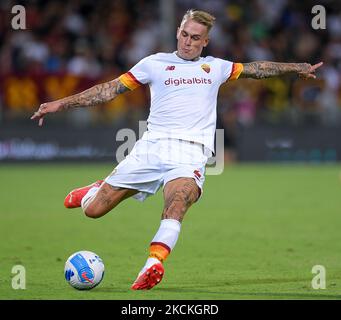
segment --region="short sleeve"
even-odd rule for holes
[[[226,60],[219,60],[221,61],[222,75],[222,83],[227,81],[234,80],[238,79],[243,69],[243,65],[240,63],[236,63]]]
[[[119,79],[125,86],[131,90],[132,90],[140,86],[148,83],[151,82],[151,70],[150,56],[141,60],[126,73],[120,76]]]
[[[234,80],[238,79],[243,70],[243,64],[241,63],[233,63],[232,65],[232,69],[230,75],[228,79],[228,81],[233,80]]]

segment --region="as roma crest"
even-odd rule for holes
[[[211,72],[210,71],[210,66],[208,64],[205,64],[201,65],[201,68],[207,73]]]

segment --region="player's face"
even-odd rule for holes
[[[199,57],[204,47],[206,47],[209,41],[207,27],[190,19],[189,19],[180,26],[177,31],[177,38],[178,42],[177,45],[178,55],[182,58],[186,60],[192,60]]]

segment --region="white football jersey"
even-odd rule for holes
[[[189,61],[181,58],[175,53],[159,53],[148,56],[136,64],[131,70],[120,77],[121,82],[131,90],[143,84],[148,84],[150,88],[151,98],[150,112],[147,122],[147,130],[142,139],[174,138],[192,141],[202,144],[214,153],[214,142],[217,114],[216,109],[219,86],[228,80],[237,79],[242,71],[242,64],[208,56],[202,57],[195,61]]]

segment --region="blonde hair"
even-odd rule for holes
[[[181,24],[182,26],[187,20],[191,20],[190,19],[207,27],[207,31],[209,32],[213,26],[215,21],[215,17],[207,12],[194,9],[189,9],[185,14],[183,17]]]

